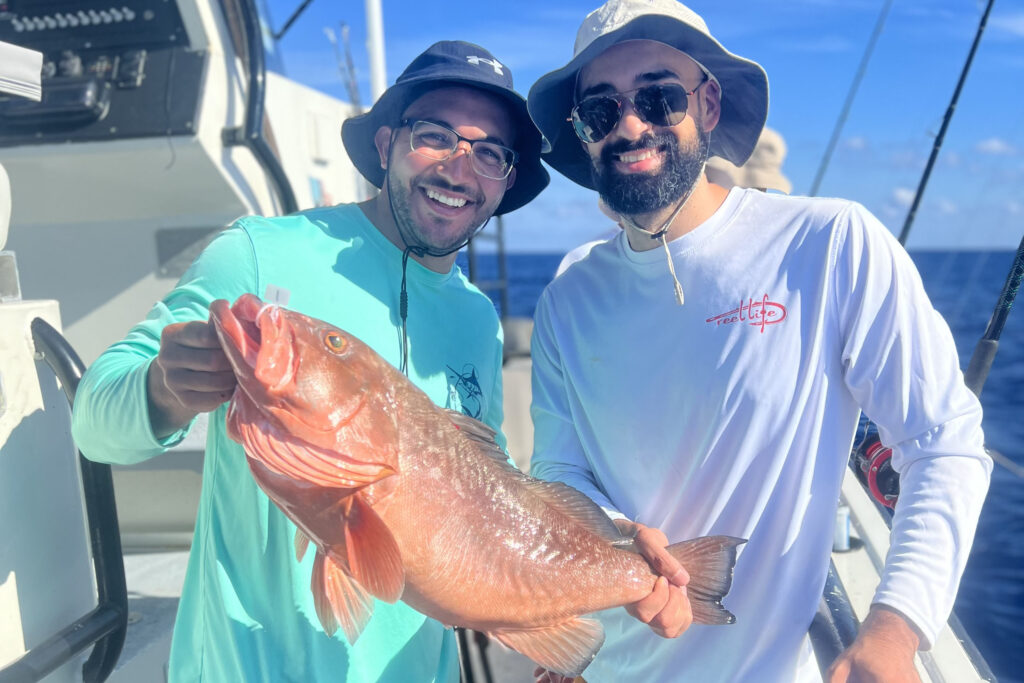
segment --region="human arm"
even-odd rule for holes
[[[195,337],[195,329],[207,326],[209,304],[216,298],[233,299],[255,287],[255,264],[248,236],[242,228],[233,228],[219,234],[166,297],[154,306],[145,320],[134,326],[125,338],[115,343],[88,368],[78,388],[72,418],[73,436],[85,456],[105,463],[132,464],[158,455],[184,438],[194,416],[202,410],[187,396],[188,408],[178,402],[176,412],[163,413],[167,405],[175,405],[164,391],[168,388],[163,376],[165,371],[155,362],[161,353],[161,338],[165,333],[171,338],[167,350],[181,342],[181,333],[173,330],[188,327],[187,335]],[[173,375],[182,368],[182,353],[168,355],[165,366]],[[170,383],[180,395],[186,396],[184,386],[195,383],[195,379],[172,379]],[[202,408],[213,409],[226,399],[208,401]],[[229,392],[222,377],[218,386],[219,393]],[[205,349],[205,355],[216,355],[216,350]],[[151,407],[151,396],[158,403]],[[150,382],[163,384],[154,388]]]
[[[980,404],[963,383],[953,338],[943,318],[932,308],[913,263],[884,227],[862,208],[852,207],[836,242],[834,306],[840,335],[844,380],[852,396],[879,428],[881,442],[893,448],[893,466],[900,475],[901,494],[893,518],[890,548],[873,604],[889,608],[919,634],[921,650],[930,647],[951,610],[987,488],[992,465],[983,448]],[[855,646],[861,651],[883,641],[865,637]],[[911,666],[912,652],[900,664]]]
[[[534,450],[530,473],[540,478],[563,482],[581,491],[605,509],[624,535],[633,537],[637,548],[660,577],[650,595],[626,608],[631,615],[650,626],[655,633],[667,638],[677,637],[692,623],[692,616],[684,588],[689,578],[684,568],[665,549],[669,542],[660,530],[629,521],[614,506],[598,482],[590,467],[573,421],[569,403],[567,381],[563,374],[555,330],[553,304],[543,295],[537,307],[531,350],[533,362],[533,401],[530,412],[534,423]]]

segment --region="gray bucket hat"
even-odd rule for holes
[[[737,56],[726,50],[710,33],[703,19],[689,8],[674,0],[609,0],[585,18],[577,35],[573,58],[566,66],[542,76],[531,88],[528,95],[529,112],[550,147],[542,157],[548,164],[576,183],[594,190],[589,156],[576,136],[568,118],[574,105],[577,76],[580,69],[613,45],[630,40],[650,40],[660,42],[685,53],[706,69],[721,87],[721,117],[712,134],[710,153],[724,158],[739,166],[749,158],[767,119],[768,105],[768,83],[766,74],[759,64]]]

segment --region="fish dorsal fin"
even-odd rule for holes
[[[349,497],[347,508],[344,513],[345,541],[348,568],[352,577],[372,595],[385,602],[394,603],[400,598],[404,590],[405,580],[404,567],[397,542],[385,523],[359,493]]]
[[[595,619],[576,617],[557,625],[543,628],[523,630],[504,630],[487,633],[505,645],[529,658],[544,668],[566,676],[575,676],[581,673],[594,658],[604,641],[604,634],[600,622]]]
[[[447,410],[448,416],[454,425],[473,442],[481,446],[478,450],[482,453],[503,462],[507,462],[508,457],[504,450],[496,442],[497,432],[489,426],[482,422],[457,411]]]
[[[629,543],[629,538],[623,536],[614,523],[600,507],[584,494],[572,487],[560,482],[551,482],[529,478],[526,485],[531,492],[540,497],[551,507],[593,533],[613,544],[620,545]]]
[[[336,563],[318,551],[315,558],[311,582],[315,608],[319,621],[328,635],[333,636],[340,625],[349,643],[354,644],[372,616],[373,600],[368,592]]]

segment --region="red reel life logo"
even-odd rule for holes
[[[727,325],[743,323],[759,327],[760,332],[764,333],[766,327],[782,322],[787,316],[786,308],[782,304],[770,300],[766,293],[761,300],[748,299],[737,308],[707,319],[706,322],[717,327]]]

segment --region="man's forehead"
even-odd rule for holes
[[[692,73],[699,73],[702,67],[686,53],[662,42],[647,40],[629,40],[612,46],[583,66],[578,76],[578,91],[608,82],[612,79],[634,82],[645,80],[652,74],[670,73],[680,77]]]

